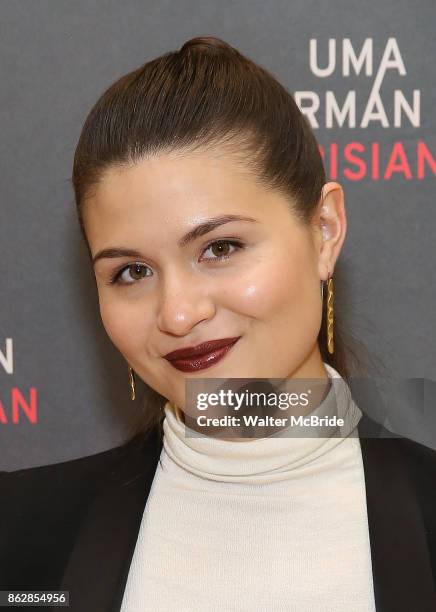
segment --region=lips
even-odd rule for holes
[[[234,337],[232,338],[227,338],[208,341],[192,347],[188,347],[176,350],[166,354],[164,357],[169,361],[181,359],[189,359],[209,353],[213,351],[224,347],[235,342],[240,338],[238,337]]]
[[[186,372],[190,372],[199,370],[210,367],[222,359],[226,354],[234,345],[240,337],[235,337],[206,342],[196,346],[178,350],[167,354],[165,357],[176,369]]]

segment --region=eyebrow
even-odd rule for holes
[[[239,215],[222,215],[207,220],[191,229],[178,240],[178,246],[181,248],[219,227],[225,224],[236,221],[244,221],[258,223],[257,219],[251,217]],[[93,267],[99,259],[110,258],[131,257],[138,258],[142,257],[141,252],[136,250],[122,247],[109,247],[101,250],[93,257],[92,262]]]

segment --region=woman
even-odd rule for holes
[[[337,392],[336,384],[349,380],[350,358],[343,347],[333,307],[333,274],[346,235],[346,217],[340,184],[327,181],[315,138],[291,96],[272,75],[217,38],[197,38],[120,78],[102,95],[87,117],[75,154],[73,180],[80,225],[94,267],[102,321],[108,335],[127,361],[129,392],[135,401],[137,375],[150,389],[141,431],[123,446],[85,458],[3,474],[1,589],[69,590],[70,608],[79,611],[200,610],[390,611],[435,610],[435,451],[405,438],[393,438],[347,393]],[[317,401],[311,400],[306,416],[343,417],[342,425],[319,425],[307,435],[292,434],[288,425],[260,437],[198,435],[197,411],[184,393],[206,379],[312,380],[320,383]]]

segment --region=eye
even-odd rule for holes
[[[229,258],[235,251],[229,253],[229,246],[235,247],[236,251],[241,250],[245,247],[241,242],[233,240],[218,240],[209,244],[206,248],[204,252],[210,250],[216,254],[217,254],[217,257],[211,257],[205,258],[205,261],[220,261]]]
[[[109,284],[116,285],[132,285],[151,275],[144,273],[151,268],[143,264],[139,263],[132,263],[122,268],[113,275],[110,279]],[[218,256],[204,258],[203,261],[210,262],[215,262],[229,259],[233,253],[243,249],[245,245],[239,241],[235,240],[216,240],[208,245],[203,252],[204,253],[210,250]],[[229,253],[229,247],[234,247],[235,250]],[[124,273],[128,274],[124,278]],[[131,278],[127,281],[127,276]]]
[[[149,267],[139,263],[133,263],[123,267],[110,278],[110,284],[115,284],[126,285],[133,284],[145,277],[144,272]],[[130,276],[131,281],[126,281],[123,277],[124,272],[133,272],[133,276]]]

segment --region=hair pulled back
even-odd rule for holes
[[[304,222],[309,222],[319,202],[326,176],[317,142],[308,122],[297,106],[291,94],[269,71],[255,63],[223,40],[213,37],[196,37],[185,42],[179,50],[166,53],[146,63],[115,81],[99,98],[87,116],[75,151],[72,180],[80,228],[89,252],[82,212],[87,199],[102,178],[104,171],[112,167],[130,165],[158,154],[175,151],[190,152],[223,146],[267,188],[281,192],[289,199],[290,211]],[[331,356],[326,349],[325,303],[323,309],[323,320],[318,340],[323,360],[333,366],[345,379],[349,376],[335,302],[335,352]],[[161,420],[165,398],[148,387],[141,430],[146,431]]]

